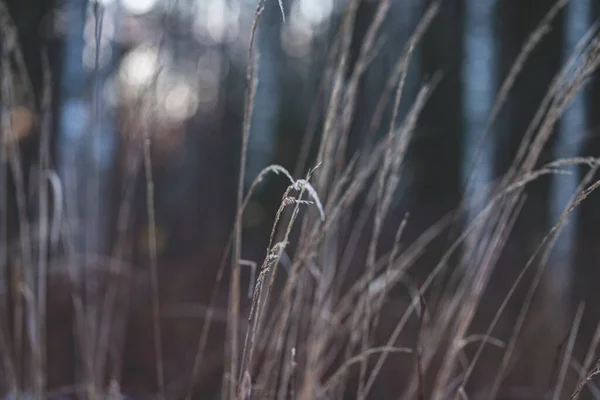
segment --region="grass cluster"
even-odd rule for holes
[[[391,214],[406,155],[422,110],[443,75],[436,75],[422,85],[404,119],[397,116],[413,51],[439,12],[440,1],[430,4],[393,69],[369,126],[370,144],[355,154],[347,154],[350,129],[356,110],[359,82],[375,56],[375,45],[392,0],[381,0],[362,42],[356,62],[349,71],[349,54],[359,0],[349,0],[327,67],[332,73],[325,81],[328,94],[324,110],[325,119],[320,135],[307,131],[303,149],[311,148],[313,140],[320,140],[315,165],[307,169],[304,149],[297,170],[308,172],[296,177],[277,164],[266,167],[255,179],[248,191],[244,191],[246,156],[257,83],[256,72],[259,60],[252,44],[265,2],[259,0],[251,33],[246,80],[246,94],[235,224],[214,286],[212,298],[198,341],[192,371],[180,371],[187,383],[176,395],[171,393],[165,375],[157,264],[151,156],[152,136],[146,131],[137,145],[135,168],[143,169],[147,185],[150,263],[153,349],[156,360],[157,398],[197,398],[195,383],[204,367],[218,288],[229,277],[225,365],[219,399],[295,399],[372,398],[383,369],[393,358],[395,378],[403,381],[403,391],[390,394],[395,398],[496,398],[508,374],[554,242],[568,215],[600,185],[594,178],[600,160],[592,158],[561,159],[539,166],[540,155],[559,117],[596,70],[600,61],[600,36],[595,25],[554,80],[524,136],[519,151],[508,170],[482,194],[487,200],[478,217],[464,225],[465,202],[410,243],[403,243],[403,235],[411,215],[399,220],[392,247],[381,246],[384,224]],[[15,73],[14,63],[22,63],[14,28],[5,9],[0,8],[2,39],[1,75],[2,127],[0,186],[2,221],[8,220],[7,197],[14,197],[19,223],[14,243],[3,221],[0,248],[0,388],[10,395],[24,391],[39,399],[47,396],[46,375],[53,361],[46,358],[48,271],[59,242],[68,248],[69,236],[63,218],[63,184],[51,167],[49,156],[49,75],[40,109],[41,146],[34,221],[10,111],[15,105],[15,82],[25,79]],[[473,318],[485,299],[487,286],[523,204],[528,184],[543,176],[560,173],[573,164],[589,167],[567,209],[522,269],[483,333],[472,331]],[[115,314],[120,308],[117,283],[109,282],[101,298],[89,307],[83,289],[95,275],[81,268],[82,258],[68,251],[59,252],[73,286],[74,328],[75,334],[82,372],[75,391],[85,398],[120,397],[118,375],[106,377]],[[270,173],[289,181],[275,216],[264,259],[257,264],[242,257],[244,211],[257,185]],[[545,394],[555,398],[578,398],[600,369],[595,359],[598,332],[584,361],[577,363],[571,355],[584,309],[581,305],[572,319],[572,328],[554,365],[555,375]],[[541,41],[566,1],[556,2],[530,36],[501,85],[484,135],[488,134],[508,98],[514,82],[535,46]],[[412,268],[437,237],[458,226],[462,228],[427,278],[417,284],[411,278]],[[493,331],[516,290],[525,283],[529,285],[512,333],[506,340],[493,337]],[[469,394],[467,389],[488,345],[500,348],[501,355],[487,381],[477,383],[478,393]],[[410,301],[394,303],[396,319],[381,339],[382,312],[397,287],[408,289]],[[248,266],[257,270],[250,309],[243,308],[241,271]],[[433,307],[428,298],[440,275],[450,273],[453,279]],[[121,273],[124,250],[119,245],[105,262]],[[361,237],[369,240],[365,258],[357,260],[356,243]],[[127,221],[131,199],[126,196],[117,219]],[[392,120],[383,119],[387,108],[392,107]],[[126,230],[126,222],[117,224],[120,234]],[[9,192],[8,176],[16,189]],[[375,132],[385,130],[381,139]]]

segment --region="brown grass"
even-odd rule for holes
[[[82,258],[67,251],[60,258],[67,266],[75,338],[71,355],[85,374],[73,378],[72,391],[88,398],[119,395],[125,324],[131,304],[127,294],[133,287],[131,266],[124,261],[133,182],[143,165],[145,171],[149,236],[150,316],[155,387],[147,389],[160,398],[201,398],[202,385],[215,369],[221,378],[218,393],[224,399],[280,399],[379,398],[386,389],[377,390],[384,377],[398,375],[395,397],[426,399],[467,398],[476,366],[491,368],[491,378],[476,385],[483,398],[496,398],[510,373],[529,323],[545,316],[535,313],[538,290],[553,245],[569,214],[600,186],[594,179],[600,160],[593,158],[560,159],[540,166],[540,156],[561,114],[594,74],[600,62],[600,36],[594,26],[565,66],[556,76],[523,138],[519,151],[508,171],[485,191],[491,195],[487,205],[468,226],[464,226],[426,278],[418,282],[411,276],[418,261],[441,235],[456,227],[466,207],[465,201],[410,243],[404,243],[404,234],[411,221],[409,213],[398,220],[391,248],[382,246],[385,222],[390,220],[406,156],[421,113],[443,76],[443,70],[422,86],[404,120],[399,120],[399,109],[412,53],[437,14],[441,3],[436,1],[428,9],[395,65],[371,121],[369,132],[373,144],[352,155],[348,151],[348,140],[359,94],[358,83],[373,59],[380,30],[390,7],[390,0],[381,0],[350,72],[349,53],[359,0],[351,0],[342,21],[328,68],[334,71],[331,81],[323,80],[324,121],[318,153],[312,168],[305,169],[309,151],[302,149],[296,174],[279,165],[267,166],[245,192],[245,169],[257,81],[258,56],[252,46],[265,1],[258,1],[252,27],[246,77],[246,91],[234,226],[206,304],[204,318],[186,351],[193,355],[175,383],[167,380],[165,327],[159,277],[151,150],[152,130],[142,125],[143,139],[131,144],[137,157],[127,172],[125,195],[117,217],[117,245],[102,270],[115,270],[100,294],[98,304],[88,305],[79,282],[80,264],[84,264],[84,284],[97,277],[88,271],[92,254]],[[12,21],[0,1],[2,28],[2,139],[0,192],[8,194],[7,175],[13,178],[19,223],[16,250],[9,258],[7,249],[15,247],[4,228],[0,266],[0,389],[5,393],[31,392],[36,399],[48,396],[47,331],[51,264],[58,258],[56,235],[68,243],[67,223],[56,234],[56,218],[62,218],[62,191],[49,160],[50,77],[47,72],[42,109],[38,220],[32,222],[25,209],[27,195],[17,140],[10,140],[13,134],[10,112],[15,106],[14,82],[23,78],[23,66],[15,73],[8,60],[21,58]],[[590,168],[568,206],[521,270],[486,326],[475,326],[475,315],[484,305],[491,278],[522,211],[528,185],[541,177],[561,173],[574,164]],[[246,261],[242,255],[244,213],[257,185],[271,172],[289,180],[277,209],[262,262]],[[578,398],[599,371],[595,353],[600,337],[599,327],[580,366],[573,355],[586,305],[581,303],[575,314],[548,393],[553,399]],[[532,50],[540,43],[566,1],[557,1],[522,48],[499,91],[481,142],[490,132]],[[494,330],[518,288],[526,293],[509,337],[493,337]],[[428,308],[430,289],[440,274],[451,267],[450,258],[458,254],[461,262],[450,272],[458,278],[458,286],[444,288],[439,306]],[[224,358],[206,348],[217,314],[225,321]],[[249,306],[243,304],[242,268],[257,269]],[[229,276],[226,310],[218,310],[220,284]],[[484,350],[491,346],[502,353],[497,364],[484,360]],[[394,96],[391,121],[382,120],[392,92]],[[357,242],[366,241],[366,255],[357,255]],[[407,289],[408,300],[394,294],[399,287]],[[303,149],[309,149],[315,135],[307,134]],[[8,213],[4,199],[0,211],[5,221]],[[49,197],[61,206],[50,211]],[[375,135],[387,123],[382,139]],[[535,275],[528,282],[525,278],[532,269]],[[357,211],[358,218],[347,217]]]

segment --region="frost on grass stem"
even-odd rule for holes
[[[274,164],[265,168],[260,172],[255,180],[256,183],[260,182],[267,173],[271,172],[276,174],[277,175],[282,174],[287,177],[289,181],[293,184],[294,184],[294,180],[290,173],[283,167],[279,165],[275,164]]]
[[[278,2],[282,16],[282,19],[284,23],[286,22],[284,9],[283,2],[282,0],[278,0]]]
[[[298,191],[306,190],[311,198],[312,198],[318,209],[322,220],[325,219],[323,207],[316,191],[310,183],[305,179],[294,180],[291,174],[281,165],[273,164],[263,169],[257,176],[251,186],[250,193],[253,189],[268,173],[274,173],[277,175],[282,174],[290,181],[292,189]],[[311,202],[289,198],[294,202],[302,204],[312,204]],[[320,163],[308,173],[307,178],[319,167]]]
[[[283,242],[279,242],[272,246],[272,247],[267,257],[267,260],[269,263],[274,261],[278,259],[279,257],[279,253],[284,251],[289,242],[287,241],[281,241]]]
[[[315,203],[319,211],[322,220],[326,219],[325,218],[323,207],[321,202],[316,191],[311,184],[307,181],[303,179],[299,179],[293,183],[292,188],[297,191],[306,190]]]

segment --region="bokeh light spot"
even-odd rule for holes
[[[155,47],[141,46],[129,53],[123,60],[121,67],[120,74],[124,84],[131,89],[138,90],[150,84],[158,70],[159,66],[158,51]]]
[[[133,15],[138,15],[145,14],[151,11],[155,6],[158,0],[121,0],[121,4],[126,12]]]

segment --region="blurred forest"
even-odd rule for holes
[[[23,249],[23,230],[49,235],[52,257],[48,266],[47,389],[60,395],[85,373],[78,361],[101,332],[106,318],[115,318],[106,359],[98,364],[120,382],[122,392],[138,400],[156,392],[150,291],[155,283],[147,272],[156,252],[165,380],[171,393],[181,393],[179,377],[193,365],[195,347],[236,217],[236,197],[241,155],[248,49],[258,0],[0,0],[1,51],[3,77],[10,68],[16,77],[10,103],[2,96],[2,113],[10,118],[13,135],[1,134],[2,142],[18,146],[22,175],[9,172],[16,167],[4,149],[0,161],[0,262],[4,271]],[[519,146],[555,78],[599,21],[599,0],[444,0],[411,56],[397,120],[407,118],[423,83],[436,82],[408,146],[391,209],[382,226],[381,248],[392,247],[398,224],[408,214],[401,246],[406,246],[466,201],[469,207],[461,222],[436,240],[410,273],[414,282],[423,282],[463,226],[474,219],[491,198],[487,188],[500,180],[519,153]],[[257,80],[245,172],[245,191],[264,167],[277,163],[299,179],[317,164],[320,138],[325,122],[334,71],[330,59],[337,56],[342,22],[349,0],[266,0],[256,30]],[[571,350],[583,360],[600,320],[600,194],[592,193],[569,217],[550,256],[524,347],[535,354],[513,374],[514,387],[552,382],[556,354],[564,346],[580,304],[586,304],[578,332],[582,345]],[[392,0],[359,82],[344,158],[348,163],[387,134],[393,101],[381,103],[382,93],[394,94],[399,60],[432,0]],[[566,173],[544,175],[528,186],[522,209],[499,258],[477,315],[493,315],[520,271],[564,212],[589,168],[582,165],[566,165]],[[545,165],[559,158],[600,157],[600,81],[595,73],[559,120],[535,165]],[[287,183],[281,176],[269,175],[256,189],[244,213],[242,258],[260,263],[268,246],[273,220]],[[222,328],[211,331],[197,399],[219,394],[223,370],[223,327],[227,322],[228,293],[226,288],[217,295],[213,324]],[[113,316],[99,312],[86,319],[90,337],[79,344],[71,297],[63,281],[67,275],[83,298],[83,307],[100,307],[103,290],[119,275],[128,274],[128,282],[112,294],[122,306]],[[377,16],[379,0],[360,0],[354,21],[345,82],[350,81],[371,23]],[[497,95],[530,36],[554,7],[556,11],[516,79],[503,108],[495,109]],[[368,252],[368,236],[354,240],[350,229],[340,235],[356,247],[348,277],[358,276]],[[393,370],[385,371],[368,398],[383,399],[400,385]],[[242,308],[247,308],[256,271],[242,270]],[[36,188],[41,175],[62,188],[58,198]],[[521,308],[514,304],[498,335],[509,333]],[[6,20],[15,25],[23,60],[18,61]],[[25,211],[30,224],[23,226],[18,184],[26,188]],[[544,398],[507,389],[502,398]],[[144,150],[151,149],[152,171],[144,170]],[[600,388],[591,384],[585,395],[600,399]],[[48,218],[41,216],[39,203],[49,199]],[[359,222],[360,207],[353,208],[346,217]],[[10,382],[0,379],[0,392],[11,389]],[[380,320],[396,318],[393,307]],[[359,195],[359,202],[368,202],[368,191]],[[485,229],[475,241],[486,241]],[[526,292],[515,294],[519,304]],[[450,274],[439,281],[453,282]]]

